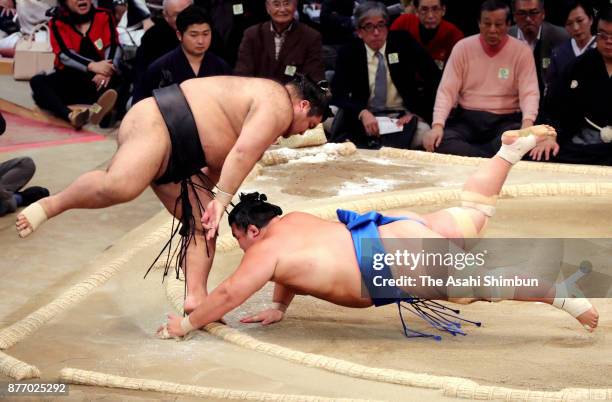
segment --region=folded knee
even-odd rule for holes
[[[139,189],[132,188],[129,183],[123,180],[118,180],[106,179],[104,184],[100,190],[100,196],[106,199],[111,203],[115,204],[118,203],[122,203],[130,201],[136,198],[142,191]]]

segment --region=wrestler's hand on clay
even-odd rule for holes
[[[368,136],[379,136],[379,129],[378,122],[373,114],[367,110],[364,110],[361,115],[361,121],[364,127],[365,131]]]
[[[157,331],[158,337],[163,331],[165,326],[167,326],[168,334],[174,337],[184,336],[185,334],[181,326],[182,317],[172,314],[167,315],[168,320],[167,324],[160,326]]]
[[[284,313],[280,310],[276,309],[268,309],[251,316],[245,317],[240,320],[241,323],[254,323],[261,322],[262,325],[267,325],[281,321],[284,317]]]
[[[533,160],[539,161],[542,160],[547,161],[550,159],[551,155],[555,157],[558,153],[560,148],[558,143],[556,142],[554,138],[548,138],[538,143],[530,152],[529,155]]]
[[[206,232],[206,239],[210,240],[215,238],[222,215],[225,210],[224,206],[217,200],[213,198],[208,204],[201,218],[201,222],[203,227]]]

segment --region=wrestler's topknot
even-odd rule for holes
[[[253,225],[259,228],[266,226],[273,217],[282,215],[282,209],[278,206],[267,202],[267,195],[257,192],[251,193],[240,193],[240,202],[233,208],[228,217],[228,221],[231,226],[233,224],[244,231],[249,225]]]

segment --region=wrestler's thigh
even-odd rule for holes
[[[133,113],[128,113],[120,127],[118,137],[118,148],[107,170],[112,183],[118,187],[129,191],[138,189],[142,191],[153,181],[161,170],[170,149],[170,144],[167,129],[164,124],[154,117],[145,118],[142,112],[149,109],[140,107]],[[147,113],[151,116],[155,113]]]

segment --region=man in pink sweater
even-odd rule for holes
[[[434,108],[432,130],[427,133],[424,139],[424,146],[427,151],[468,156],[491,158],[501,145],[501,135],[504,131],[532,126],[537,116],[540,96],[534,59],[529,47],[507,34],[510,23],[510,9],[503,0],[487,0],[482,5],[479,25],[481,33],[458,41],[451,54],[438,89]],[[531,153],[532,157],[545,152],[556,151],[556,143],[551,140],[538,145]],[[451,110],[457,106],[450,118]]]

